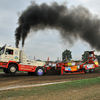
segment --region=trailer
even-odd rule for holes
[[[93,72],[96,67],[99,67],[99,64],[97,59],[94,54],[94,51],[89,51],[88,57],[87,61],[83,62],[84,61],[81,61],[77,63],[75,62],[70,62],[72,61],[68,62],[60,62],[56,64],[55,68],[53,67],[48,66],[46,67],[46,71],[54,71],[54,69],[56,74],[62,74],[60,75],[67,74],[77,74],[86,73],[91,72],[89,73]]]
[[[43,75],[49,71],[49,72],[53,72],[55,74],[78,74],[82,73],[93,72],[96,67],[99,67],[98,61],[94,54],[94,51],[89,51],[88,59],[87,61],[82,63],[82,62],[77,63],[73,62],[61,62],[50,64],[48,64],[42,61],[33,61],[28,59],[22,49],[21,51],[19,48],[15,48],[4,45],[0,50],[0,66],[3,70],[5,74],[14,74],[18,71],[24,71],[28,72],[29,75],[33,75],[34,74],[38,76],[42,76]]]

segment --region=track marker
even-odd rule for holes
[[[0,88],[0,91],[5,90],[15,89],[20,88],[33,87],[41,86],[50,85],[61,83],[69,82],[71,81],[62,81],[60,82],[55,82],[47,83],[39,84],[27,85],[23,85],[22,87],[22,85],[11,87],[4,87]]]

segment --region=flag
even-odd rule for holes
[[[48,62],[49,60],[49,56],[47,60]]]

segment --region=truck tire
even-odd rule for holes
[[[4,68],[3,68],[3,72],[6,74],[10,73],[8,71],[8,69]]]
[[[17,66],[14,64],[10,64],[8,68],[8,72],[12,74],[15,74],[17,70]]]
[[[37,67],[35,73],[36,76],[42,76],[44,74],[44,70],[43,67]]]
[[[34,72],[28,72],[28,75],[34,75]]]
[[[90,68],[89,73],[91,73],[95,70],[93,69],[91,69]]]
[[[85,73],[89,73],[89,70],[85,70]]]
[[[61,70],[56,70],[55,74],[56,72],[56,75],[61,75]]]

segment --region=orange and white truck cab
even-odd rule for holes
[[[36,73],[34,74],[38,75],[43,75],[44,73],[44,68],[45,62],[39,61],[33,61],[28,59],[23,51],[18,48],[9,47],[5,45],[0,49],[0,67],[4,69],[3,70],[6,74],[9,73],[13,74],[17,72],[15,71],[26,71],[30,74]]]

